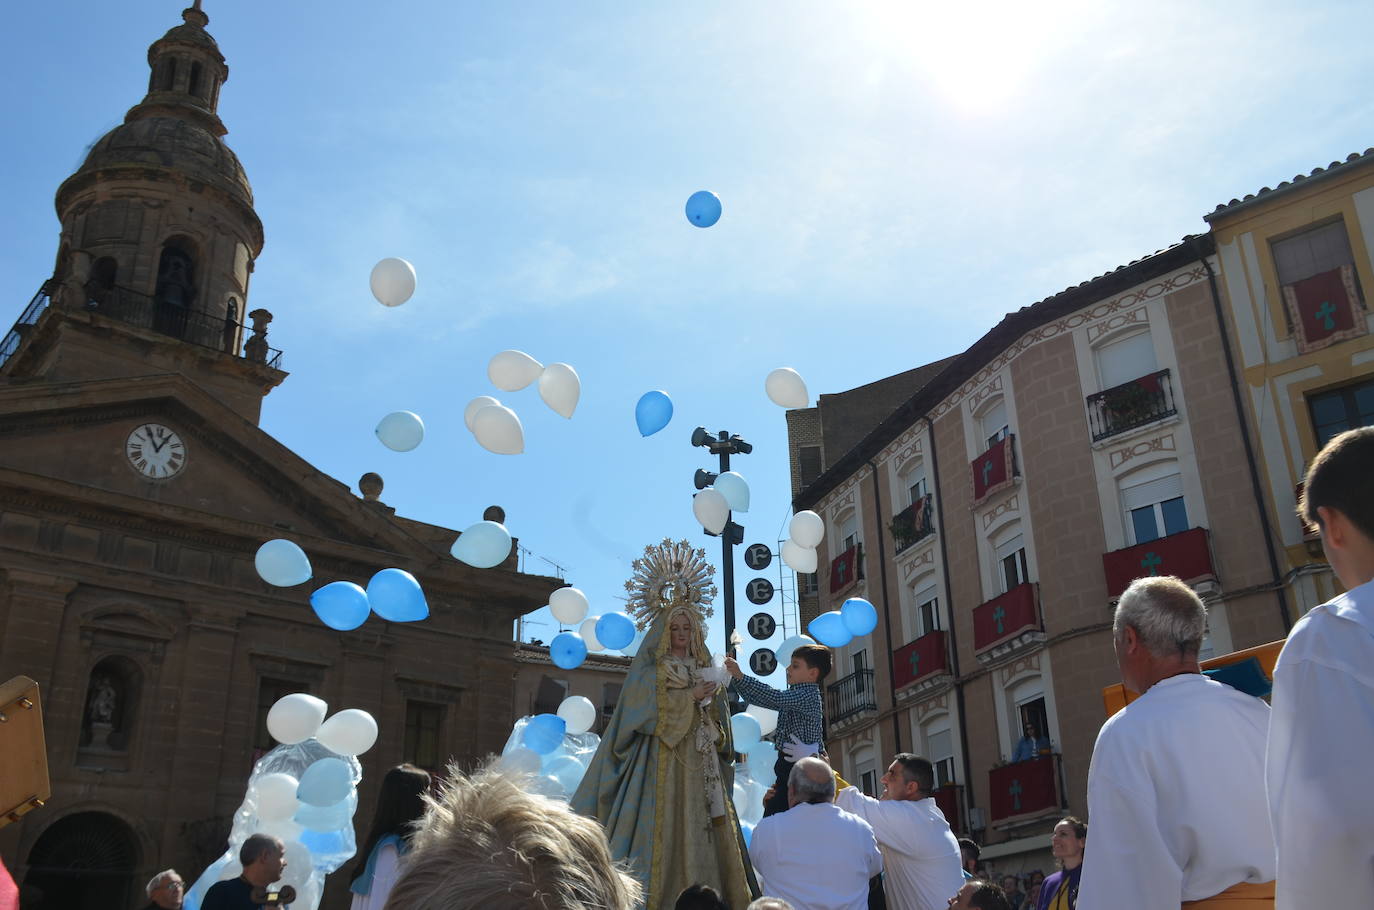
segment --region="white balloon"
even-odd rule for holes
[[[464,418],[465,424],[470,432],[474,431],[473,419],[477,411],[486,406],[501,406],[499,400],[493,397],[484,395],[474,398],[466,407],[464,413]]]
[[[799,634],[783,641],[776,650],[777,666],[784,667],[789,663],[796,648],[804,644],[816,644],[815,640],[806,634]]]
[[[731,511],[744,513],[748,512],[750,501],[750,491],[747,483],[740,473],[728,471],[719,475],[712,486],[724,495]]]
[[[473,432],[480,445],[493,453],[511,455],[522,453],[524,447],[523,428],[519,419],[515,412],[509,408],[499,405],[488,405],[477,410],[473,417]]]
[[[273,704],[267,716],[266,723],[269,732],[279,743],[290,744],[301,742],[315,735],[324,720],[328,707],[323,700],[305,693],[294,693],[283,697]]]
[[[356,756],[369,750],[375,743],[378,736],[378,726],[374,718],[367,712],[360,709],[347,709],[337,713],[325,720],[316,734],[318,741],[327,748],[339,754]]]
[[[574,587],[565,587],[553,591],[549,599],[549,607],[552,614],[559,622],[565,625],[570,625],[581,622],[587,615],[589,608],[589,601],[581,590]]]
[[[510,392],[521,390],[539,378],[544,368],[542,364],[526,353],[516,350],[505,350],[493,356],[488,364],[488,375],[491,382],[499,389]]]
[[[799,546],[805,548],[815,548],[820,544],[824,536],[825,529],[824,522],[816,512],[807,510],[795,514],[789,524],[789,537]]]
[[[712,488],[707,488],[696,494],[693,499],[693,512],[697,519],[705,530],[714,534],[720,534],[724,529],[729,517],[730,508],[725,496],[719,491]]]
[[[500,523],[488,520],[484,520],[466,528],[451,547],[451,554],[460,561],[479,569],[495,568],[509,557],[513,542],[508,530]]]
[[[577,406],[581,391],[580,380],[575,370],[569,365],[562,363],[553,363],[546,367],[539,376],[538,385],[540,396],[551,409],[565,418],[571,418]]]
[[[413,295],[416,287],[416,274],[412,265],[405,260],[397,258],[385,258],[378,262],[371,271],[370,282],[372,293],[384,306],[393,307],[401,305]]]
[[[284,841],[291,841],[299,837],[304,830],[303,826],[289,817],[283,817],[260,821],[254,832],[272,835]]]
[[[541,755],[526,747],[518,746],[503,754],[499,762],[503,769],[515,774],[538,774],[542,767]]]
[[[746,712],[753,716],[759,721],[761,729],[761,736],[769,736],[777,728],[778,711],[756,705],[750,705],[746,708]]]
[[[276,772],[258,776],[252,788],[259,818],[264,821],[270,821],[291,818],[299,808],[299,801],[295,798],[299,783],[296,777],[282,772]]]
[[[802,547],[793,540],[789,539],[782,544],[781,557],[785,564],[797,572],[804,574],[816,573],[818,562],[817,550],[813,547]]]
[[[588,732],[595,724],[597,717],[597,710],[591,701],[583,696],[570,696],[563,701],[557,710],[557,715],[566,721],[568,734],[579,734]]]
[[[589,651],[599,651],[605,648],[595,636],[595,627],[597,620],[601,617],[595,616],[591,616],[584,620],[580,626],[579,633],[583,639]]]
[[[765,391],[771,401],[781,407],[791,409],[808,407],[809,397],[805,383],[801,376],[792,368],[783,367],[774,370],[767,375],[765,382]]]
[[[424,424],[419,416],[410,411],[398,411],[386,415],[375,428],[375,434],[384,445],[393,451],[404,452],[413,450],[422,442],[424,434]]]
[[[277,885],[289,885],[300,890],[310,877],[314,865],[311,852],[306,846],[296,840],[284,840],[284,856],[286,866]],[[297,900],[293,905],[306,906],[299,904],[299,895]]]

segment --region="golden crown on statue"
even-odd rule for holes
[[[682,607],[690,611],[701,624],[714,612],[709,605],[718,591],[713,581],[714,568],[706,562],[704,549],[694,548],[685,540],[675,541],[665,538],[660,544],[647,546],[642,557],[634,561],[632,578],[624,584],[629,594],[626,612],[633,616],[640,630],[647,629],[665,609]]]

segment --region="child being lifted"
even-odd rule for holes
[[[795,762],[823,751],[824,725],[820,683],[831,670],[830,650],[822,645],[806,644],[794,650],[785,672],[788,689],[779,690],[743,673],[735,659],[727,657],[723,666],[733,679],[729,687],[747,703],[779,711],[774,740],[779,752],[774,768],[776,782],[765,804],[765,817],[789,809],[787,798],[788,777]]]

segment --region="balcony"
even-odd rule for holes
[[[1174,575],[1190,585],[1216,578],[1210,551],[1209,532],[1202,528],[1196,528],[1104,554],[1103,561],[1109,598],[1116,599],[1137,578],[1155,575]]]
[[[1061,812],[1064,808],[1061,781],[1059,754],[1050,754],[993,769],[989,771],[990,822],[999,827],[1011,827]]]
[[[980,661],[991,660],[1018,648],[1043,639],[1038,606],[1038,585],[1026,581],[1005,593],[974,608],[974,651]]]
[[[970,463],[970,467],[974,508],[990,496],[1012,485],[1019,473],[1015,450],[1015,434],[1010,434],[995,443]]]
[[[863,552],[862,544],[855,544],[831,560],[830,571],[829,590],[831,594],[837,594],[864,577],[862,559]]]
[[[919,637],[894,652],[894,689],[900,689],[928,679],[936,674],[949,672],[946,645],[946,631],[936,630]]]
[[[1093,442],[1097,442],[1110,437],[1154,422],[1175,415],[1176,411],[1168,369],[1163,369],[1086,397]]]
[[[32,327],[50,303],[49,283],[45,282],[26,307],[13,327],[0,342],[0,367],[14,355]]]
[[[966,832],[967,828],[963,810],[963,787],[955,784],[948,784],[934,790],[931,795],[953,831],[960,833]]]
[[[902,552],[930,535],[933,531],[933,499],[931,494],[926,494],[895,515],[889,526],[894,542],[894,555]]]
[[[874,680],[874,671],[870,669],[861,669],[839,680],[827,687],[827,721],[834,726],[838,726],[847,721],[857,719],[869,712],[876,712],[877,708]]]

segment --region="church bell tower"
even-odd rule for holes
[[[263,396],[284,379],[279,353],[268,345],[266,333],[271,313],[249,309],[249,284],[264,238],[245,170],[222,138],[227,131],[217,113],[219,93],[230,72],[215,41],[205,28],[209,21],[197,0],[177,24],[148,48],[149,91],[120,124],[95,143],[81,166],[58,188],[55,203],[62,230],[54,273],[0,346],[0,381],[7,377],[73,381],[180,373],[256,423]]]

